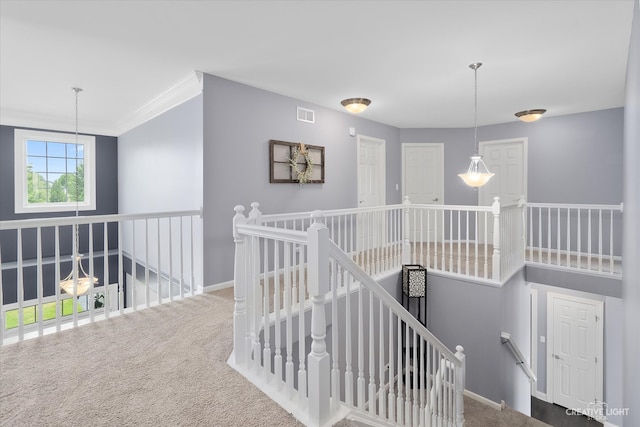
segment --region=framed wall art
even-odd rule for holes
[[[325,183],[325,154],[324,147],[299,143],[290,142],[275,140],[269,140],[270,176],[269,183],[296,183],[300,184],[315,183]]]

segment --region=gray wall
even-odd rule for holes
[[[502,349],[500,341],[501,317],[501,288],[488,286],[469,281],[461,281],[431,274],[428,280],[428,299],[427,303],[429,328],[448,348],[453,349],[458,345],[464,346],[466,357],[466,389],[499,403],[503,398],[501,390],[501,359]]]
[[[531,342],[530,335],[531,330],[530,323],[530,287],[525,284],[524,275],[524,270],[520,270],[510,279],[504,285],[501,289],[502,299],[501,324],[501,331],[509,333],[512,340],[524,356],[531,366],[530,353]],[[499,361],[501,365],[501,397],[507,405],[529,416],[531,412],[531,388],[529,380],[522,368],[518,365],[515,357],[506,345],[502,345],[501,357]]]
[[[554,117],[546,117],[537,122],[527,123],[517,121],[501,124],[478,127],[478,141],[488,141],[524,137],[528,137],[528,202],[619,204],[622,200],[623,124],[623,108],[605,110]],[[401,143],[444,143],[445,153],[445,203],[450,204],[477,204],[477,192],[463,184],[457,174],[465,171],[468,166],[468,160],[473,151],[473,129],[401,129],[400,134]],[[597,180],[586,168],[593,168],[601,172]]]
[[[324,209],[356,207],[357,198],[356,175],[356,138],[348,135],[348,127],[355,127],[357,134],[383,139],[386,143],[387,187],[386,191],[387,203],[400,203],[400,192],[394,186],[400,183],[400,150],[398,129],[371,121],[349,114],[309,104],[302,101],[205,74],[204,79],[204,111],[203,154],[204,166],[204,224],[205,284],[210,285],[231,280],[233,275],[233,247],[231,223],[234,205],[243,204],[248,209],[251,202],[258,201],[264,214]],[[271,139],[325,146],[325,184],[269,184],[268,144]],[[312,124],[296,121],[296,106],[316,110],[316,122]]]
[[[626,262],[623,280],[623,303],[625,316],[624,325],[624,342],[623,346],[624,362],[624,406],[630,409],[629,414],[624,421],[624,426],[640,426],[640,367],[638,363],[640,351],[640,335],[637,330],[640,323],[640,262],[640,226],[639,222],[640,214],[640,152],[640,2],[636,1],[635,5],[627,71],[624,134],[624,167],[625,179],[624,200],[625,204],[624,225],[623,258],[631,262]]]
[[[118,139],[118,179],[120,184],[119,199],[120,213],[160,212],[167,211],[199,209],[202,205],[203,166],[202,153],[202,94],[121,135]]]

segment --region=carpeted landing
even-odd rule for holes
[[[0,426],[280,426],[301,426],[293,417],[227,365],[226,361],[231,351],[233,297],[231,288],[147,309],[51,335],[0,347]],[[543,424],[514,411],[498,411],[473,401],[465,400],[466,426],[538,426]],[[340,425],[362,425],[343,421]]]

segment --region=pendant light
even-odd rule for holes
[[[65,278],[60,281],[60,287],[68,294],[77,297],[86,293],[90,288],[92,284],[95,285],[99,282],[96,277],[90,277],[83,268],[81,260],[83,255],[79,253],[79,226],[76,222],[73,227],[73,236],[74,242],[72,260],[73,258],[72,270]],[[82,89],[75,87],[71,89],[75,92],[75,146],[76,162],[78,157],[78,96]],[[79,217],[78,200],[79,197],[78,170],[76,163],[75,191],[76,207],[75,216]]]
[[[471,161],[467,172],[463,174],[458,174],[466,184],[472,187],[480,187],[486,184],[494,174],[490,172],[479,154],[477,136],[477,70],[483,63],[474,63],[469,65],[470,68],[474,70],[475,84],[475,90],[474,109],[475,113],[474,120],[474,134],[475,150],[474,155],[471,156]]]

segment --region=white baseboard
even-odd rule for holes
[[[503,406],[504,402],[498,403],[484,397],[466,389],[465,389],[463,393],[466,397],[470,398],[486,405],[490,407],[499,411],[503,409]]]
[[[233,287],[234,285],[233,279],[229,281],[218,283],[217,284],[209,285],[203,287],[203,293],[215,292],[216,291]]]

